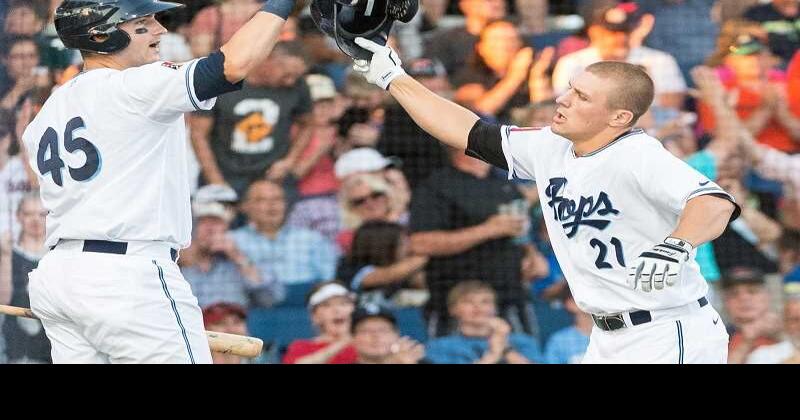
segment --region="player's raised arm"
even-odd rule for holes
[[[406,74],[396,53],[391,48],[383,46],[363,38],[356,38],[355,42],[363,48],[374,53],[368,66],[359,67],[355,69],[364,73],[367,80],[389,91],[420,127],[442,142],[452,147],[463,150],[467,148],[470,132],[479,118],[476,114],[459,105],[440,97]]]
[[[227,80],[232,83],[236,83],[244,79],[249,73],[255,67],[268,56],[277,41],[281,28],[294,8],[297,0],[267,0],[261,10],[234,34],[220,49],[224,55],[224,73]]]

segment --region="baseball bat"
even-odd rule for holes
[[[252,358],[259,356],[262,350],[263,345],[263,341],[258,338],[225,333],[220,332],[206,331],[206,333],[211,351],[226,354],[230,354],[243,357]],[[38,319],[29,308],[16,307],[14,306],[0,305],[0,314],[4,314],[14,316]]]

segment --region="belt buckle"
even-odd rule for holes
[[[622,315],[623,314],[613,314],[615,315],[597,316],[593,315],[594,320],[596,325],[602,329],[607,331],[611,331],[623,328],[627,326]],[[608,321],[612,321],[611,323]]]

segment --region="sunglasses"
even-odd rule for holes
[[[349,202],[352,207],[358,207],[364,205],[369,199],[376,200],[384,197],[387,195],[383,192],[379,191],[373,191],[372,193],[366,196],[358,198],[351,199]]]

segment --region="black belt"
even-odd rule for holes
[[[611,331],[627,327],[622,314],[608,315],[596,315],[592,314],[592,319],[597,327],[605,331]],[[633,326],[643,324],[652,321],[652,316],[650,312],[645,310],[640,310],[629,313],[630,319]],[[701,308],[708,304],[706,297],[702,297],[696,301]]]
[[[128,242],[117,242],[101,240],[83,240],[82,252],[91,252],[113,254],[123,255],[127,254]],[[174,263],[177,259],[178,251],[172,248],[170,250],[170,257]],[[58,244],[50,247],[51,250],[56,248]]]

